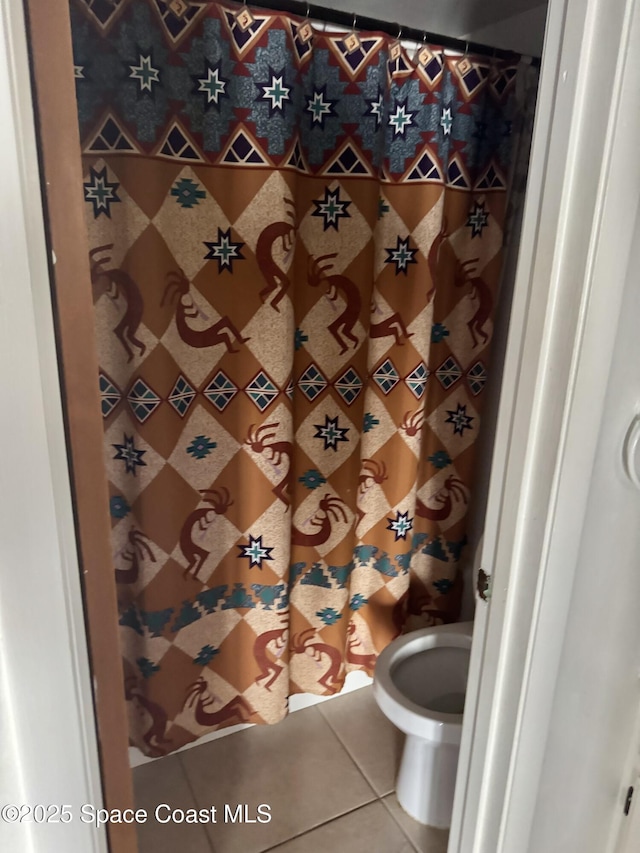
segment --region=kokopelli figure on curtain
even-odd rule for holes
[[[171,739],[166,737],[166,730],[168,726],[168,714],[159,704],[148,698],[140,687],[136,678],[132,676],[125,679],[125,699],[133,704],[137,709],[141,716],[150,718],[150,724],[145,730],[142,736],[148,750],[148,754],[153,757],[160,757],[166,754],[172,743]]]
[[[332,533],[332,521],[348,523],[348,519],[344,507],[344,501],[327,493],[319,502],[318,510],[314,514],[309,521],[309,526],[316,529],[313,533],[304,532],[294,525],[292,531],[292,544],[310,547],[316,547],[328,541]]]
[[[362,467],[358,482],[359,490],[360,495],[366,493],[372,486],[381,484],[388,479],[388,474],[386,464],[383,460],[378,460],[366,458],[362,460]]]
[[[261,670],[255,679],[255,683],[270,691],[273,684],[284,669],[284,665],[279,662],[287,647],[286,639],[288,634],[288,625],[283,625],[282,627],[267,631],[259,635],[254,642],[253,652],[256,663]]]
[[[395,312],[385,319],[377,322],[370,322],[369,335],[372,338],[381,338],[393,336],[397,345],[403,345],[406,340],[414,335],[408,331],[406,326],[399,312]],[[372,316],[380,312],[380,310],[374,298],[371,306]]]
[[[284,255],[284,263],[288,265],[295,245],[295,230],[297,221],[295,211],[295,204],[291,198],[284,198],[284,202],[288,209],[289,221],[279,221],[271,223],[264,228],[258,238],[255,254],[261,271],[267,283],[259,295],[263,302],[267,302],[268,298],[274,294],[270,304],[275,310],[279,312],[279,304],[289,288],[291,283],[288,274],[274,258],[274,249],[280,241]]]
[[[114,244],[106,244],[92,249],[89,254],[91,280],[94,294],[98,295],[101,286],[113,302],[122,297],[125,305],[125,313],[113,331],[127,353],[129,362],[135,357],[131,345],[137,347],[140,358],[145,354],[146,346],[136,335],[142,320],[144,305],[140,291],[137,284],[125,270],[113,267],[105,268],[111,261],[111,256],[98,257],[114,248]]]
[[[374,653],[364,653],[361,651],[362,647],[362,642],[357,635],[357,628],[355,623],[351,622],[348,627],[347,633],[348,635],[347,642],[346,659],[348,663],[356,665],[364,670],[371,676],[378,656]]]
[[[350,344],[357,349],[359,341],[353,330],[359,318],[361,309],[361,297],[359,288],[348,277],[338,274],[328,276],[326,272],[334,266],[330,263],[322,265],[322,261],[329,261],[337,257],[337,253],[331,253],[315,258],[310,255],[308,263],[308,282],[313,288],[322,285],[327,287],[327,297],[334,306],[339,296],[347,303],[341,314],[329,324],[328,329],[340,347],[340,354],[346,352]]]
[[[388,473],[385,461],[366,458],[362,460],[361,469],[358,480],[358,494],[359,502],[373,486],[379,486],[388,479]],[[366,511],[358,504],[355,525],[357,527],[366,515]]]
[[[440,271],[440,264],[442,247],[448,237],[447,230],[447,220],[444,216],[441,229],[434,239],[429,250],[427,261],[432,282],[432,286],[427,293],[427,300],[431,300],[435,294]]]
[[[237,695],[216,710],[209,710],[209,708],[222,700],[210,692],[209,687],[205,679],[201,677],[188,688],[184,706],[184,709],[193,708],[195,721],[202,726],[210,726],[224,724],[229,725],[233,723],[245,723],[250,721],[255,712],[247,700],[241,695]]]
[[[130,564],[129,568],[125,569],[116,569],[115,574],[116,582],[120,584],[133,584],[137,582],[139,575],[141,565],[145,558],[148,558],[151,562],[155,563],[156,559],[150,546],[148,537],[141,531],[132,528],[128,534],[126,547],[122,551],[122,559]]]
[[[206,315],[197,307],[190,293],[190,282],[181,269],[167,274],[167,284],[160,304],[164,307],[165,301],[176,301],[176,326],[181,339],[190,346],[197,348],[209,347],[219,344],[223,344],[228,352],[237,353],[238,349],[234,344],[241,344],[248,341],[249,337],[243,337],[228,316],[224,316],[216,323],[203,330],[193,329],[186,320],[201,317],[206,320]]]
[[[460,263],[460,269],[455,282],[457,286],[470,285],[470,297],[478,300],[478,307],[473,317],[468,321],[467,325],[473,341],[474,348],[478,346],[481,340],[484,345],[489,341],[489,334],[484,327],[493,315],[493,296],[491,290],[480,276],[470,274],[470,270],[478,263],[478,257]]]
[[[329,665],[324,672],[316,681],[326,689],[327,694],[333,694],[341,686],[340,676],[344,665],[342,652],[335,647],[318,640],[314,641],[316,632],[314,628],[308,628],[292,638],[291,651],[295,654],[310,654],[311,658],[320,666],[324,665],[324,659],[328,661]]]
[[[421,408],[415,411],[407,411],[404,415],[400,428],[408,437],[413,437],[419,434],[422,428],[424,420],[424,412]]]
[[[203,501],[209,505],[194,510],[188,515],[182,526],[180,536],[180,547],[184,556],[188,563],[183,573],[183,578],[190,574],[195,578],[210,552],[195,542],[195,538],[199,533],[201,537],[214,521],[216,515],[223,515],[234,502],[230,497],[228,489],[223,487],[220,489],[200,490],[204,496]]]
[[[286,471],[280,480],[272,490],[273,494],[288,508],[291,502],[290,488],[291,484],[291,462],[293,446],[292,442],[286,441],[269,441],[277,436],[275,431],[279,426],[279,422],[260,425],[256,428],[254,424],[250,425],[247,437],[244,442],[254,453],[265,454],[278,474],[281,474],[283,460],[286,460]]]
[[[416,515],[426,518],[433,521],[443,521],[449,518],[452,512],[454,505],[454,500],[461,501],[466,505],[468,502],[467,492],[463,482],[458,478],[451,474],[445,481],[444,486],[435,493],[434,500],[440,505],[434,508],[426,505],[419,497],[416,501]]]

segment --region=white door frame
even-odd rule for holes
[[[592,364],[588,344],[607,320],[614,329],[624,277],[611,274],[624,262],[629,236],[622,227],[611,240],[606,205],[639,194],[632,180],[618,181],[614,198],[615,113],[621,96],[626,47],[625,30],[635,0],[550,0],[547,38],[518,273],[505,369],[483,552],[483,566],[494,576],[491,606],[479,605],[450,853],[521,853],[533,810],[539,767],[526,761],[537,725],[546,731],[575,560],[575,542],[580,530],[612,347],[605,337]],[[9,120],[0,124],[0,141],[5,177],[0,245],[1,388],[17,392],[11,418],[0,417],[0,474],[3,496],[0,616],[2,725],[11,728],[16,750],[0,749],[1,766],[21,769],[12,776],[3,775],[2,800],[34,801],[68,789],[75,802],[101,802],[99,771],[66,458],[33,125],[24,23],[19,2],[0,0],[0,101]],[[77,821],[68,827],[0,826],[7,848],[31,851],[105,850],[105,834]],[[588,400],[590,414],[576,440],[572,433],[584,403],[585,369],[591,369]],[[640,135],[634,125],[630,138],[638,151]]]
[[[482,563],[493,579],[490,605],[478,604],[458,781],[448,853],[525,853],[528,844],[584,516],[640,190],[640,175],[633,162],[640,145],[638,100],[639,68],[628,41],[635,0],[551,0],[519,261],[494,454]]]

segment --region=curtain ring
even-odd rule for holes
[[[425,49],[432,55],[427,46],[427,31],[424,29],[421,43],[416,40],[417,46],[414,55],[414,62],[418,62],[425,65],[427,61],[426,58],[427,55],[424,53]],[[422,63],[421,56],[425,58],[425,62]]]
[[[297,37],[301,39],[302,43],[306,45],[310,43],[313,37],[314,30],[310,20],[310,14],[311,12],[309,0],[306,0],[305,16],[297,31]]]
[[[353,53],[361,47],[361,41],[356,31],[357,15],[354,11],[353,15],[351,32],[343,41],[349,54]]]
[[[489,81],[492,82],[496,79],[498,75],[497,66],[497,49],[494,45],[492,54],[489,63]]]
[[[393,42],[390,46],[389,51],[389,56],[390,60],[394,63],[398,60],[402,52],[402,48],[400,40],[402,32],[402,27],[396,23],[398,30],[397,34]]]
[[[459,72],[463,75],[467,73],[471,69],[472,65],[468,58],[469,43],[465,41],[465,50],[462,58],[457,61],[456,66]]]

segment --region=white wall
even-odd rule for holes
[[[638,612],[640,593],[638,570],[640,495],[627,488],[621,471],[622,438],[640,397],[637,366],[640,352],[634,324],[639,309],[637,284],[631,284],[640,256],[630,251],[639,236],[640,162],[636,156],[640,137],[640,56],[634,48],[640,37],[640,10],[632,0],[592,0],[586,13],[583,0],[570,0],[566,5],[553,3],[534,150],[532,187],[542,177],[542,200],[536,211],[528,204],[523,256],[533,235],[536,259],[516,306],[526,307],[527,323],[522,350],[516,360],[518,396],[514,412],[503,491],[491,493],[500,500],[495,584],[483,648],[498,655],[494,679],[489,658],[485,656],[477,712],[467,723],[489,718],[489,727],[476,726],[470,775],[483,774],[477,810],[465,808],[471,845],[451,848],[491,853],[605,853],[608,830],[614,814],[621,814],[624,760],[630,748],[638,695],[637,664],[640,650]],[[626,278],[636,294],[622,307]],[[562,40],[557,67],[555,39]],[[635,6],[637,27],[628,26]],[[551,118],[551,134],[546,133],[547,115]]]
[[[491,23],[478,27],[471,28],[465,36],[470,40],[507,50],[512,50],[527,56],[540,56],[542,52],[547,12],[547,4],[543,3],[520,13],[501,18]]]
[[[538,0],[427,0],[395,0],[392,4],[387,0],[327,0],[326,5],[347,12],[360,14],[439,34],[479,41],[494,46],[530,55],[541,55],[547,4]]]
[[[616,344],[593,475],[560,667],[530,846],[531,853],[565,853],[570,850],[592,853],[605,852],[613,813],[622,810],[621,791],[634,780],[624,780],[622,771],[633,745],[633,731],[640,700],[640,523],[640,493],[624,475],[622,451],[625,435],[634,413],[640,413],[640,339],[636,328],[640,305],[637,271],[640,266],[640,218],[638,214],[620,325],[610,330]],[[635,461],[640,472],[640,458]]]

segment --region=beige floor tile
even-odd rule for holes
[[[219,806],[219,817],[224,815],[224,805],[247,804],[249,815],[255,818],[258,804],[268,804],[271,808],[271,823],[241,824],[221,821],[206,828],[216,853],[258,853],[297,836],[375,799],[375,794],[315,706],[292,714],[276,726],[257,726],[179,754],[200,807]]]
[[[365,687],[344,695],[318,706],[319,711],[325,718],[378,795],[383,796],[395,790],[395,780],[405,736],[389,722],[379,709],[375,701],[371,687]]]
[[[195,803],[182,767],[177,757],[173,755],[135,768],[133,775],[136,808],[143,808],[147,810],[149,817],[148,821],[138,826],[139,853],[174,853],[179,850],[183,853],[211,853],[212,849],[203,825],[170,822],[165,824],[155,821],[154,812],[157,806],[165,803],[174,808],[184,809],[197,807]]]
[[[309,832],[274,848],[270,853],[326,853],[331,850],[337,853],[414,853],[413,848],[383,805],[377,801],[332,821]]]
[[[447,849],[449,832],[422,825],[405,813],[398,803],[395,794],[390,794],[382,800],[390,813],[419,853],[446,853]]]

